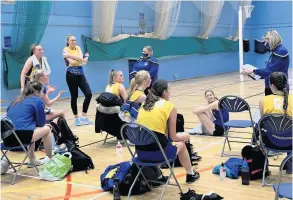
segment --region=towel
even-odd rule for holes
[[[33,66],[35,66],[38,70],[42,70],[48,75],[50,75],[51,71],[50,67],[47,61],[47,58],[46,57],[42,57],[42,65],[40,65],[39,61],[35,55],[32,55]]]

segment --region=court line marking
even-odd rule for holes
[[[99,194],[93,197],[88,199],[89,200],[93,200],[98,198],[108,193],[109,192],[105,192],[100,194]]]
[[[67,197],[71,195],[72,188],[72,184],[69,184],[70,181],[71,183],[71,178],[70,173],[67,177],[66,175],[66,183],[67,181],[66,188],[66,192],[64,198],[64,200],[69,200],[69,197]]]

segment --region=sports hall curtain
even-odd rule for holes
[[[210,54],[220,52],[238,52],[238,42],[229,40],[222,38],[216,38],[202,39],[194,37],[171,37],[165,40],[162,40],[149,38],[129,37],[123,40],[116,42],[106,44],[92,40],[84,36],[81,37],[85,47],[91,56],[89,58],[90,61],[104,61],[117,60],[125,58],[129,59],[133,58],[137,59],[141,54],[141,46],[151,45],[155,49],[157,58],[178,56],[194,54],[196,53],[203,54]]]
[[[115,18],[117,5],[117,0],[112,0],[110,1],[93,1],[92,4],[92,26],[93,24],[92,32],[92,36],[93,40],[105,43],[107,43],[111,42],[113,31]]]
[[[200,30],[199,35],[196,36],[203,39],[208,39],[209,36],[212,31],[216,25],[221,14],[222,9],[224,4],[224,0],[219,0],[215,1],[192,1],[195,5],[201,12],[200,23]]]
[[[15,89],[20,87],[20,74],[25,61],[29,57],[29,53],[30,47],[33,43],[40,43],[46,29],[48,22],[52,5],[52,1],[16,1],[14,12],[12,28],[11,33],[11,49],[3,49],[3,66],[4,82],[7,89]]]
[[[166,39],[172,35],[175,30],[179,17],[181,4],[181,0],[171,1],[167,0],[153,1],[144,1],[148,6],[154,10],[155,14],[155,21],[154,32],[150,33],[145,33],[144,35],[124,34],[120,34],[113,37],[113,33],[117,4],[117,0],[112,1],[92,1],[92,13],[93,19],[92,23],[93,27],[92,32],[92,39],[98,42],[106,43],[110,43],[119,41],[131,37],[147,38]]]
[[[233,9],[237,14],[236,13],[237,17],[238,19],[238,11],[240,6],[250,6],[252,2],[251,0],[247,0],[245,1],[228,1],[232,7]],[[233,37],[231,36],[228,37],[236,42],[239,38],[238,21],[237,22],[237,28]],[[242,21],[243,27],[245,23],[247,18],[246,17],[246,13],[244,9],[242,9]]]

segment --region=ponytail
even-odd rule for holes
[[[149,92],[143,105],[143,109],[147,111],[151,111],[153,108],[156,102],[160,100],[160,97],[155,94],[152,88],[150,92]]]
[[[287,116],[288,101],[288,91],[287,87],[284,87],[283,90],[284,94],[283,107],[284,112]]]
[[[67,34],[66,39],[66,47],[70,46],[69,45],[68,41],[70,37],[74,36],[71,34]]]
[[[130,98],[133,93],[137,90],[137,88],[143,87],[144,90],[146,88],[145,84],[148,78],[150,78],[150,75],[148,71],[142,70],[138,72],[137,72],[134,78],[131,79],[130,85],[128,93],[128,98]]]
[[[132,78],[131,80],[129,89],[128,94],[128,98],[132,97],[131,96],[135,91],[137,89],[136,78]]]
[[[153,108],[156,102],[160,100],[160,99],[163,95],[164,91],[167,91],[169,86],[167,81],[165,80],[157,79],[152,86],[151,91],[149,92],[143,105],[143,109],[147,111],[151,111]]]
[[[283,109],[284,113],[287,114],[288,102],[288,97],[289,93],[288,88],[288,80],[286,74],[285,74],[281,72],[272,72],[270,76],[270,84],[274,85],[276,89],[284,94]]]

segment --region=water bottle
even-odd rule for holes
[[[119,155],[122,153],[122,144],[121,146],[120,142],[119,140],[116,146],[116,154]]]
[[[114,180],[113,191],[113,200],[121,200],[121,197],[119,191],[119,179],[115,178]]]
[[[224,163],[221,164],[220,173],[220,180],[224,180],[226,176],[226,170],[224,164]]]
[[[250,180],[250,176],[249,167],[247,161],[243,161],[241,169],[241,175],[242,181],[242,185],[249,185]]]

